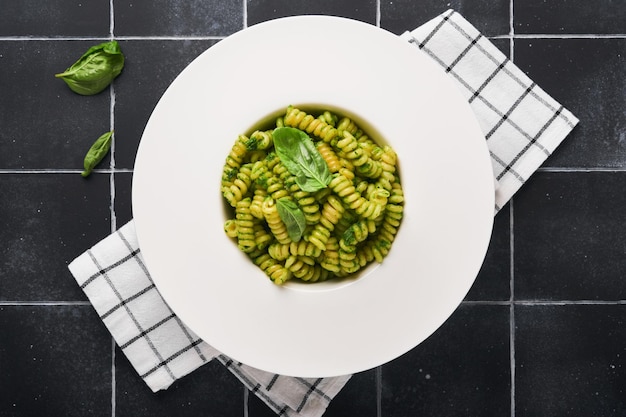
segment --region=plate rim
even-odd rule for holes
[[[151,133],[150,126],[154,123],[153,118],[159,116],[159,110],[168,99],[170,90],[176,87],[178,80],[188,76],[189,72],[202,56],[209,55],[224,48],[229,47],[232,42],[236,42],[241,37],[254,32],[263,31],[267,28],[289,22],[298,22],[302,24],[309,22],[330,22],[353,25],[354,28],[360,27],[369,30],[374,30],[386,37],[392,36],[399,39],[398,36],[369,24],[351,19],[333,16],[313,15],[306,16],[295,16],[280,18],[260,23],[249,27],[228,37],[209,48],[185,67],[168,88],[156,105],[147,123],[137,152],[135,173],[133,177],[132,192],[132,203],[138,238],[144,254],[146,264],[151,268],[150,264],[156,265],[154,255],[143,249],[151,245],[147,239],[150,234],[146,232],[145,214],[145,208],[138,211],[143,213],[137,218],[135,211],[136,207],[142,207],[142,203],[139,203],[141,190],[145,185],[142,159],[145,155],[146,137]],[[322,376],[332,376],[361,371],[381,364],[367,363],[365,368],[359,367],[344,367],[337,365],[334,371],[326,370],[315,373],[310,366],[306,366],[299,371],[297,365],[294,369],[293,363],[288,366],[267,365],[263,360],[254,360],[239,351],[234,354],[237,360],[242,359],[250,365],[272,372],[289,375],[317,377]],[[491,235],[493,224],[493,211],[495,195],[493,188],[493,177],[491,176],[488,184],[483,184],[482,187],[491,188],[491,208],[488,235]],[[483,142],[484,138],[467,102],[463,99],[466,106],[466,111],[471,113],[475,125],[468,127],[469,131],[475,135],[478,131]],[[160,272],[155,273],[150,269],[157,287],[164,288],[164,283],[168,280],[160,276]],[[406,345],[401,348],[388,354],[384,363],[406,352]],[[480,263],[484,261],[489,240],[483,238],[481,244],[484,248]],[[485,142],[482,149],[485,154],[483,164],[489,162],[489,171],[492,172]],[[161,294],[168,304],[173,299],[170,293]],[[410,348],[414,347],[435,331],[444,322],[440,322],[427,336]],[[471,284],[475,280],[478,269],[472,275]],[[465,297],[471,285],[463,291]],[[197,334],[198,327],[191,328]],[[453,302],[458,305],[463,299]],[[180,303],[174,302],[175,306],[180,307]],[[180,308],[173,308],[177,313]],[[230,352],[223,352],[230,356]],[[413,48],[407,43],[407,47]],[[412,54],[418,52],[412,50]],[[450,313],[454,313],[455,307]],[[185,318],[191,318],[187,314]],[[457,99],[461,96],[459,92]],[[402,163],[402,156],[399,161]]]

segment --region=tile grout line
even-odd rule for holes
[[[111,380],[111,417],[115,417],[116,413],[116,368],[115,364],[116,360],[116,343],[113,337],[111,337],[111,353],[112,351],[111,360],[111,367],[112,371]]]
[[[509,308],[510,318],[509,324],[510,376],[511,393],[510,404],[510,413],[511,417],[515,417],[515,372],[516,368],[515,361],[515,299],[514,284],[515,272],[514,230],[514,198],[512,198],[509,203],[509,232],[510,272],[510,301],[511,303]]]
[[[110,174],[109,172],[110,180],[110,210],[111,218],[110,220],[111,234],[117,229],[115,209],[115,154],[116,137],[115,136],[115,111],[116,98],[114,85],[111,83],[110,90],[110,130],[114,132],[110,152]]]
[[[605,173],[609,173],[626,172],[626,166],[622,167],[541,167],[537,169],[537,172],[542,172],[563,173],[567,172],[580,173],[596,172]],[[41,169],[0,169],[0,175],[5,174],[72,174],[81,173],[82,169],[50,169],[45,168]],[[135,169],[129,168],[99,168],[92,171],[93,174],[128,173],[133,173]]]
[[[46,174],[79,174],[84,170],[78,169],[0,169],[0,174]],[[91,174],[99,174],[120,173],[131,173],[135,170],[122,168],[113,170],[109,169],[94,169]]]
[[[115,141],[116,143],[115,133],[113,133],[113,137],[110,152],[110,196],[111,234],[115,231],[117,227],[116,223],[115,206]],[[116,417],[116,342],[111,334],[111,417]],[[114,132],[115,126],[115,103],[116,99],[114,85],[110,84],[110,130]],[[109,19],[109,35],[111,40],[115,39],[114,36],[115,21],[114,14],[114,0],[109,0],[109,6],[110,10]]]
[[[512,63],[514,60],[514,40],[515,36],[514,25],[514,0],[510,0],[509,9],[510,7],[509,26],[509,39],[510,55],[510,59]]]
[[[516,39],[622,39],[626,38],[626,34],[577,34],[573,33],[569,34],[556,34],[552,33],[536,34],[512,34],[510,33],[505,35],[498,35],[488,36],[489,39],[508,39],[512,36]]]
[[[231,35],[200,36],[136,36],[132,35],[115,37],[115,39],[123,41],[193,41],[216,40],[222,40]],[[41,36],[37,37],[25,36],[0,36],[0,41],[106,41],[111,40],[111,36],[71,36],[51,37]]]
[[[248,15],[247,4],[247,0],[242,0],[242,15],[243,20],[242,25],[243,23],[243,28],[247,28],[248,26]]]
[[[610,301],[600,300],[521,300],[515,302],[514,305],[529,306],[579,306],[581,305],[590,306],[597,305],[595,306],[604,305],[619,306],[626,305],[626,300],[614,300]]]
[[[542,300],[538,299],[536,300],[463,300],[461,304],[466,305],[493,306],[497,305],[502,306],[508,306],[512,305],[519,306],[564,306],[587,305],[614,305],[612,306],[626,305],[626,299],[608,300],[546,300]]]
[[[381,26],[381,0],[377,0],[376,3],[376,10],[375,25],[380,28]]]
[[[591,300],[583,299],[581,300],[519,300],[515,301],[507,300],[466,300],[462,301],[462,305],[495,306],[493,305],[506,306],[512,305],[521,306],[592,306],[596,305],[617,306],[626,306],[626,299],[608,300]],[[58,300],[4,300],[0,302],[0,306],[92,306],[92,302],[86,301]]]
[[[376,413],[377,417],[382,417],[382,364],[376,368],[375,374],[376,384]]]
[[[547,33],[545,34],[515,34],[514,37],[518,39],[622,39],[626,38],[626,34],[560,34],[553,34]]]
[[[626,34],[574,34],[576,33],[564,34],[547,33],[539,34],[508,34],[485,36],[489,39],[509,39],[512,37],[516,39],[626,39]],[[191,36],[143,36],[129,35],[116,37],[115,39],[123,41],[193,41],[216,40],[223,40],[232,34],[225,35]],[[0,36],[0,41],[98,41],[111,40],[110,36],[68,36],[52,37],[40,36],[36,37],[15,35],[17,36]]]
[[[510,371],[510,417],[515,417],[516,408],[515,389],[515,306],[514,280],[515,276],[514,271],[515,260],[514,229],[514,198],[512,197],[509,203],[509,252],[510,256],[509,271],[509,293],[510,302],[509,311],[509,349]],[[515,30],[514,7],[514,0],[510,0],[509,9],[510,18],[509,25],[509,49],[510,47],[509,55],[510,61],[514,64],[515,52]]]
[[[93,306],[89,301],[15,301],[7,300],[5,301],[0,301],[0,306]]]
[[[595,167],[586,168],[554,167],[541,167],[537,169],[537,172],[576,172],[580,173],[595,172],[622,172],[626,171],[626,167],[605,168]]]

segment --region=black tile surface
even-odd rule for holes
[[[466,305],[460,307],[441,328],[423,343],[408,353],[382,367],[382,416],[399,417],[408,415],[445,417],[462,415],[475,416],[500,416],[509,414],[511,386],[509,335],[509,307],[500,305]]]
[[[511,262],[510,249],[511,245],[510,224],[510,209],[508,204],[495,217],[491,240],[488,249],[486,256],[480,271],[472,287],[467,295],[466,300],[475,300],[506,301],[510,299],[511,295],[510,286],[511,288]]]
[[[624,226],[626,222],[626,172],[586,172],[550,173],[537,173],[515,200],[516,213],[514,226],[515,252],[515,299],[584,300],[626,300],[626,282],[623,278],[626,267],[624,239]]]
[[[622,3],[612,0],[597,0],[593,1],[581,0],[552,0],[548,1],[538,0],[526,0],[515,2],[514,20],[516,33],[531,34],[553,34],[557,33],[578,34],[610,34],[619,33],[624,34],[626,26],[626,9]]]
[[[377,417],[377,374],[378,370],[374,369],[353,375],[348,382],[331,403],[324,414],[324,417],[342,417],[346,416]],[[251,394],[248,399],[248,417],[272,417],[277,415],[269,408],[257,397]]]
[[[80,96],[72,92],[62,80],[55,78],[54,74],[62,72],[74,63],[94,42],[90,41],[62,41],[17,40],[0,42],[0,67],[2,71],[0,78],[0,91],[2,96],[0,106],[0,169],[82,169],[84,155],[94,141],[103,133],[110,130],[110,97],[107,90],[95,96]]]
[[[381,371],[381,366],[372,370],[358,373],[353,375],[346,385],[329,406],[324,416],[327,417],[341,417],[350,415],[366,417],[372,417],[377,416],[377,406],[380,394],[379,389],[379,383]]]
[[[241,1],[231,0],[213,0],[209,1],[197,0],[183,2],[179,1],[157,0],[155,1],[131,1],[115,2],[115,33],[120,36],[225,36],[244,28],[244,10]]]
[[[92,416],[104,417],[111,416],[112,408],[112,344],[110,335],[90,305],[46,306],[12,306],[0,305],[0,393],[0,415],[4,417],[59,416],[75,417]]]
[[[7,0],[2,2],[2,13],[0,13],[0,36],[51,36],[55,37],[72,36],[108,36],[110,28],[110,0],[92,0],[88,2],[56,0],[35,0],[26,2],[18,0]]]
[[[118,227],[121,227],[132,219],[132,172],[120,172],[115,174],[115,189],[114,210],[116,218],[116,223]]]
[[[622,168],[626,166],[626,115],[623,110],[626,106],[626,38],[572,39],[523,39],[515,41],[515,63],[550,94],[560,99],[563,105],[576,114],[582,121],[552,157],[546,161],[545,166],[554,167],[584,167],[595,168],[599,167]]]
[[[158,417],[195,417],[199,415],[226,417],[239,417],[243,415],[245,389],[239,381],[226,368],[216,361],[204,365],[186,377],[176,382],[166,390],[153,393],[138,375],[121,350],[116,348],[116,416],[123,417],[145,416]]]
[[[569,416],[614,417],[626,415],[626,326],[626,305],[619,305],[522,306],[515,308],[516,338],[516,350],[515,355],[516,417],[552,416]]]
[[[0,174],[0,263],[0,300],[17,301],[84,300],[85,296],[73,279],[67,268],[70,261],[110,232],[110,203],[109,174],[93,174],[85,180],[78,172],[65,174]]]
[[[510,0],[457,0],[449,1],[425,0],[417,2],[409,0],[380,1],[380,20],[381,27],[397,34],[412,30],[431,19],[435,16],[449,9],[453,9],[460,13],[486,36],[504,35],[510,33]]]
[[[120,41],[120,47],[127,58],[123,75],[118,78],[115,89],[115,115],[116,137],[115,160],[117,168],[133,169],[137,149],[145,126],[158,101],[169,85],[184,68],[199,55],[217,42],[216,40],[143,40],[141,41]],[[154,65],[156,59],[159,65]]]
[[[450,8],[460,12],[544,89],[582,120],[580,124],[496,218],[491,242],[481,271],[459,310],[425,342],[388,364],[354,375],[329,406],[324,417],[492,416],[529,417],[626,415],[626,283],[626,214],[626,84],[626,8],[613,0],[461,0],[445,1],[313,0],[137,1],[105,0],[79,1],[7,0],[0,8],[0,417],[61,416],[179,416],[268,417],[275,414],[218,362],[208,363],[162,392],[152,393],[117,346],[67,269],[69,261],[132,218],[132,183],[134,160],[144,127],[159,98],[181,70],[206,49],[240,29],[270,19],[301,14],[324,14],[354,18],[401,35]],[[88,47],[112,38],[118,39],[126,58],[126,67],[110,89],[91,97],[75,95],[54,75],[71,65]],[[98,136],[112,128],[116,129],[114,150],[87,180],[79,176],[85,151]]]
[[[376,24],[376,10],[377,2],[372,0],[366,0],[350,2],[345,2],[330,0],[319,0],[314,2],[305,0],[246,0],[247,6],[248,26],[265,21],[282,17],[297,15],[330,15],[351,18],[372,24]]]

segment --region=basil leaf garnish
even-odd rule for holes
[[[304,232],[306,225],[306,220],[304,214],[297,204],[288,198],[284,197],[277,200],[277,210],[281,219],[286,226],[288,234],[292,241],[297,242],[300,240]]]
[[[74,64],[65,71],[61,73],[55,74],[55,77],[63,79],[72,91],[78,94],[85,95],[93,95],[102,91],[121,73],[125,60],[117,41],[113,40],[90,47]]]
[[[276,153],[289,172],[296,177],[296,182],[303,191],[310,192],[314,192],[327,187],[331,179],[331,174],[327,164],[313,143],[310,137],[304,132],[298,129],[289,127],[280,127],[273,130],[273,139]]]
[[[86,177],[90,174],[96,165],[102,160],[109,150],[111,146],[113,131],[105,133],[96,140],[88,151],[84,159],[84,170],[81,174],[81,176]]]

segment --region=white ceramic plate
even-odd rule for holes
[[[481,266],[491,235],[494,207],[493,177],[486,144],[469,106],[450,79],[429,58],[395,35],[362,22],[328,16],[299,16],[258,24],[224,39],[194,60],[174,81],[158,103],[144,131],[137,156],[133,182],[133,210],[141,250],[158,289],[179,317],[205,341],[234,359],[260,369],[281,374],[308,377],[336,376],[366,370],[394,359],[425,340],[452,314],[469,290]],[[374,135],[392,145],[398,154],[405,197],[405,216],[393,247],[382,265],[368,269],[355,280],[308,285],[291,283],[283,287],[276,286],[223,234],[224,210],[219,188],[223,162],[238,135],[247,132],[261,120],[282,112],[291,104],[325,107],[353,117]]]

